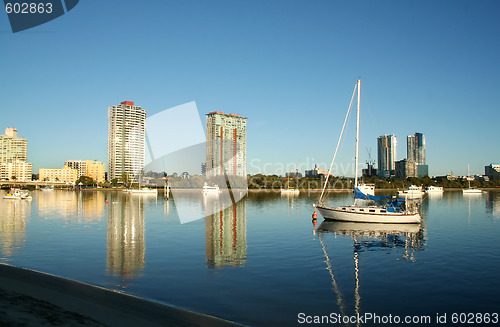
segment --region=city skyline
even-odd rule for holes
[[[200,171],[182,172],[184,174],[205,175],[209,177],[221,176],[230,171],[229,175],[246,176],[246,118],[234,113],[228,114],[218,111],[207,113],[206,127],[208,131],[204,161],[201,165]],[[382,135],[377,138],[377,165],[372,167],[377,171],[376,175],[382,178],[394,177],[404,179],[408,177],[441,177],[445,175],[429,175],[426,163],[425,144],[425,135],[417,132],[407,136],[407,157],[400,160],[395,160],[397,151],[397,139],[395,135]],[[27,158],[27,139],[17,136],[17,128],[8,127],[4,135],[0,135],[0,163],[4,164],[5,158],[10,157],[9,164],[13,161],[19,165],[10,167],[9,173],[2,164],[0,171],[0,180],[11,180],[10,176],[16,176],[18,181],[26,181],[31,180],[31,173],[24,173],[28,166],[31,172],[32,163],[17,159],[18,155],[22,158]],[[39,180],[74,182],[78,177],[87,176],[101,183],[110,178],[107,167],[101,161],[80,160],[65,160],[63,168],[39,168]],[[135,107],[133,101],[124,101],[118,106],[112,106],[108,108],[109,113],[116,109],[133,108],[139,108],[142,113],[140,123],[135,124],[137,114],[119,115],[134,119],[121,119],[121,125],[126,126],[133,125],[136,130],[140,131],[139,135],[144,135],[146,115],[146,111],[139,107]],[[313,175],[312,171],[319,170],[316,174],[327,174],[329,170],[319,167],[315,162],[313,170],[309,170],[309,161],[304,168],[300,163],[291,163],[296,168],[287,170],[291,165],[282,165],[280,169],[285,173],[276,175],[286,177],[304,171],[304,176]],[[491,167],[495,167],[497,172],[500,168],[499,163],[491,163],[484,166],[484,172],[469,174],[476,176],[482,176],[493,175]],[[350,169],[339,164],[332,171],[332,175],[343,177],[353,177],[345,173]],[[115,143],[111,141],[116,133],[113,129],[117,122],[112,119],[108,121],[110,128],[108,135],[108,144]],[[174,156],[168,156],[169,160],[174,160],[169,164],[178,164],[179,159],[184,160],[191,160],[195,157]],[[137,146],[136,137],[132,137],[138,154],[146,151],[145,138],[142,146]],[[143,169],[134,170],[148,172],[147,168],[152,168],[151,172],[159,172],[157,166],[143,165]],[[406,165],[405,170],[411,169],[411,174],[405,177],[401,175],[401,165]],[[360,169],[365,164],[372,164],[376,162],[371,160],[360,164]],[[8,146],[2,145],[5,139],[9,140]],[[169,177],[173,173],[180,174],[180,171],[172,171]],[[137,158],[137,163],[145,159]],[[412,176],[413,173],[417,174],[418,165],[418,176]],[[73,176],[70,170],[74,170],[74,178]],[[450,176],[456,176],[450,171]],[[116,144],[110,148],[117,148]],[[212,161],[212,165],[205,164]],[[225,164],[220,164],[222,159]],[[35,176],[37,171],[32,171]],[[467,176],[458,174],[462,177]]]
[[[339,133],[338,125],[347,107],[353,83],[360,77],[363,81],[360,163],[367,161],[369,150],[374,153],[378,135],[392,134],[401,140],[416,130],[426,135],[429,175],[466,175],[469,161],[472,174],[484,174],[484,166],[500,161],[500,149],[490,145],[497,122],[498,105],[487,95],[499,88],[497,59],[500,54],[500,46],[493,41],[500,24],[496,18],[500,12],[500,5],[496,1],[460,2],[453,1],[408,3],[392,1],[382,3],[318,1],[313,3],[302,1],[291,2],[278,0],[271,3],[260,1],[249,3],[212,2],[120,4],[119,13],[112,2],[97,7],[96,3],[83,2],[61,18],[24,32],[11,34],[6,14],[0,16],[0,37],[5,47],[1,63],[3,105],[1,127],[15,127],[29,140],[28,161],[32,163],[34,172],[43,167],[60,167],[62,162],[71,158],[107,161],[106,136],[106,106],[127,99],[133,99],[152,114],[189,101],[196,101],[201,116],[210,111],[240,112],[249,118],[247,161],[249,173],[272,173],[282,165],[309,162],[301,170],[312,169],[315,163],[328,165]],[[346,164],[352,163],[352,150],[345,145],[337,161]],[[118,23],[122,16],[134,17],[126,26]],[[121,51],[119,56],[105,49],[123,49],[125,44],[128,51]],[[404,159],[404,151],[400,151],[396,160]],[[93,25],[88,25],[88,17],[92,17]]]

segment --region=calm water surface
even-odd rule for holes
[[[448,326],[451,313],[500,313],[500,192],[465,196],[460,192],[447,192],[443,195],[424,198],[421,208],[423,222],[419,225],[383,225],[336,223],[323,223],[320,216],[316,227],[311,223],[312,206],[318,195],[289,198],[271,194],[251,194],[235,205],[221,210],[212,210],[219,205],[217,198],[203,200],[201,194],[185,193],[182,200],[203,208],[210,207],[213,215],[181,225],[173,199],[126,195],[118,192],[72,191],[33,192],[33,201],[0,200],[0,261],[130,293],[165,303],[255,326],[298,325],[298,314],[315,315],[370,313],[381,315],[427,315],[435,319],[436,314],[448,313]],[[330,197],[331,204],[348,204],[352,202],[352,194],[338,194]]]

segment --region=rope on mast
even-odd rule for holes
[[[320,203],[321,203],[324,193],[326,189],[331,172],[340,144],[346,124],[349,116],[354,98],[358,85],[357,81],[350,101],[349,107],[343,124],[343,125],[337,145],[335,151],[330,167],[328,173],[322,192],[318,201]]]

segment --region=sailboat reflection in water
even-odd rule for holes
[[[411,262],[416,261],[414,253],[421,250],[424,244],[424,234],[420,224],[388,224],[348,222],[332,221],[324,220],[314,232],[318,236],[325,258],[325,262],[332,281],[332,288],[336,295],[338,309],[343,316],[347,314],[346,306],[346,302],[335,277],[331,254],[328,253],[326,244],[328,235],[339,236],[347,236],[353,238],[353,249],[354,271],[355,282],[354,289],[354,313],[357,317],[360,312],[361,296],[360,287],[360,272],[359,257],[361,253],[368,249],[379,248],[403,248],[402,258]]]

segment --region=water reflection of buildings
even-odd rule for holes
[[[23,200],[0,200],[0,247],[3,255],[10,256],[18,249],[24,246],[25,238],[25,220],[30,215],[31,207],[31,202]]]
[[[500,219],[500,192],[492,191],[490,191],[485,194],[484,199],[485,197],[485,202],[486,212],[492,215],[492,217],[496,219]]]
[[[114,276],[118,276],[124,279],[132,279],[140,275],[140,271],[144,268],[145,262],[145,236],[144,213],[144,205],[147,198],[140,196],[133,196],[121,193],[114,193],[109,196],[107,214],[107,274]]]
[[[48,218],[62,218],[67,220],[86,221],[101,220],[104,215],[105,200],[105,196],[104,192],[96,191],[72,191],[56,190],[51,192],[38,192],[38,209],[40,216]]]
[[[241,266],[245,264],[247,252],[246,231],[246,198],[229,206],[225,205],[231,203],[229,198],[216,196],[214,197],[204,197],[204,203],[205,211],[210,214],[206,216],[206,257],[207,263],[210,268],[223,268],[227,266]]]

